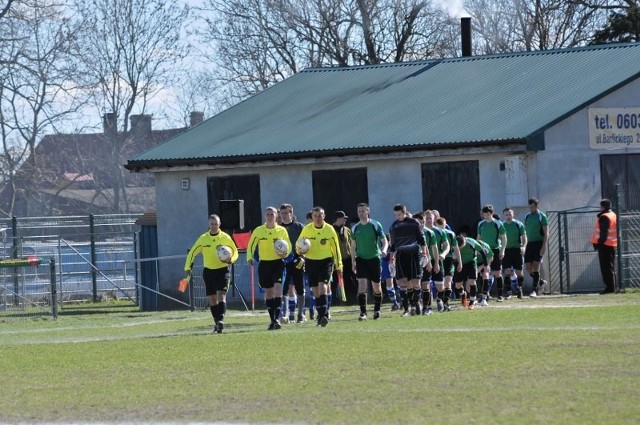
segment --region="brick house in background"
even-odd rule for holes
[[[203,112],[191,112],[190,127],[159,130],[152,130],[152,115],[130,115],[129,132],[113,132],[117,127],[116,116],[111,113],[103,115],[103,129],[102,133],[82,134],[56,134],[44,136],[35,149],[35,153],[21,167],[16,176],[16,196],[13,216],[80,215],[114,213],[138,213],[155,209],[155,177],[151,174],[130,173],[122,167],[126,159],[156,146],[202,122],[204,117]],[[12,199],[12,187],[4,187],[0,192],[0,200],[6,209]],[[115,197],[119,200],[116,207]]]

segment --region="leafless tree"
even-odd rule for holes
[[[1,213],[7,215],[13,214],[17,195],[16,190],[20,186],[23,190],[22,198],[26,203],[25,208],[35,207],[39,201],[37,188],[42,180],[35,156],[35,148],[38,141],[45,133],[55,131],[58,125],[81,106],[83,101],[78,87],[71,82],[76,80],[77,72],[73,65],[77,60],[76,40],[77,30],[67,12],[63,1],[41,0],[23,0],[4,6],[0,29],[0,57],[9,58],[0,70],[0,136],[2,140],[3,183],[2,194],[5,207]],[[23,184],[17,185],[18,180]]]
[[[345,66],[406,61],[454,55],[458,37],[457,24],[442,10],[429,1],[402,0],[206,0],[207,7],[202,10],[204,26],[198,34],[203,45],[213,45],[212,50],[202,52],[216,66],[211,77],[235,102],[257,93],[307,67],[330,66]]]
[[[87,77],[87,83],[93,84],[93,96],[97,110],[114,114],[117,119],[117,128],[105,135],[105,142],[112,148],[104,167],[110,167],[115,178],[112,190],[112,212],[126,212],[130,209],[125,186],[123,165],[131,151],[130,144],[136,141],[129,135],[129,117],[135,112],[142,114],[146,112],[149,101],[160,93],[164,87],[171,85],[175,74],[174,66],[186,55],[187,47],[181,38],[182,27],[188,14],[188,9],[176,3],[162,0],[76,0],[76,7],[84,24],[84,67]]]
[[[597,29],[603,26],[606,20],[606,14],[600,9],[584,5],[580,2],[563,0],[466,0],[464,4],[466,9],[472,17],[475,36],[476,53],[486,54],[517,51],[546,50],[573,47],[587,44]],[[606,4],[609,0],[593,0],[593,3]]]

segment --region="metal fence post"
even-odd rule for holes
[[[92,213],[89,217],[90,239],[90,255],[92,264],[96,265],[95,235],[95,227],[94,216]],[[93,302],[98,302],[97,291],[97,275],[96,271],[94,267],[91,268],[92,292]]]
[[[139,259],[138,250],[138,242],[139,232],[134,230],[133,235],[133,252],[134,260],[137,260]],[[134,281],[137,289],[139,286],[138,263],[134,261]],[[135,293],[136,295],[135,299],[136,301],[136,305],[140,306],[140,291],[138,288]]]
[[[566,210],[563,215],[563,222],[564,244],[565,250],[570,251],[569,243],[568,228],[568,221],[567,217],[568,215]],[[565,266],[564,270],[566,273],[567,288],[567,292],[571,291],[570,290],[571,283],[570,262],[570,258],[568,254],[565,259],[566,260],[564,266]]]
[[[565,259],[565,254],[566,248],[563,244],[563,238],[562,219],[564,215],[562,212],[558,212],[558,237],[559,253],[558,258],[559,256],[559,260],[560,294],[564,293],[564,280],[563,271]]]
[[[53,319],[57,319],[58,315],[57,300],[56,277],[56,273],[55,258],[50,256],[50,272],[51,294],[51,304]]]
[[[622,212],[620,191],[621,193],[621,186],[618,182],[615,186],[615,211],[614,211],[617,215],[616,225],[617,239],[617,265],[618,271],[617,278],[618,290],[622,291],[624,287],[624,278],[625,280],[623,264],[622,260],[624,248],[622,243],[621,226]]]
[[[11,258],[16,259],[18,258],[19,248],[19,238],[17,228],[17,217],[13,216],[12,219],[12,247]],[[16,307],[19,303],[19,299],[17,294],[19,293],[18,267],[12,269],[12,275],[14,286],[14,304]]]

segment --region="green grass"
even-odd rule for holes
[[[208,422],[384,424],[429,423],[485,423],[516,424],[549,423],[603,424],[640,422],[640,293],[606,296],[546,297],[535,300],[513,300],[497,307],[402,319],[398,314],[385,311],[380,321],[358,322],[356,312],[336,309],[327,328],[317,328],[310,323],[285,325],[281,331],[266,332],[267,315],[233,312],[228,316],[224,335],[211,335],[212,322],[208,312],[175,312],[141,313],[124,304],[66,307],[58,320],[0,320],[0,357],[3,385],[0,400],[0,422],[35,421]]]

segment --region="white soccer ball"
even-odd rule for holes
[[[308,252],[311,247],[311,242],[309,239],[305,238],[299,238],[296,242],[296,249],[299,254],[304,254]]]
[[[217,255],[220,261],[226,262],[230,260],[232,257],[233,253],[232,249],[229,246],[221,245],[217,247]]]
[[[289,245],[286,240],[281,239],[277,239],[274,243],[274,249],[277,254],[283,256],[287,255],[287,254],[289,250]]]

